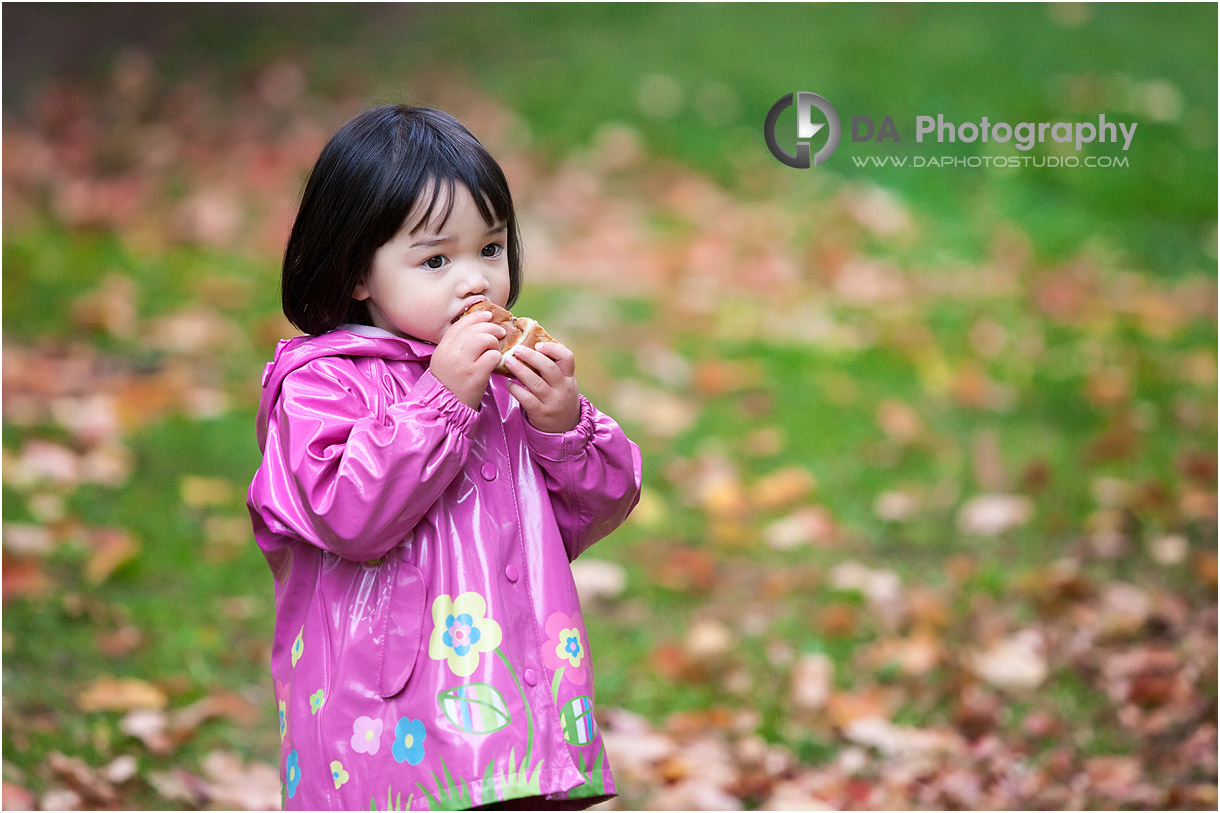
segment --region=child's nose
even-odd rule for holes
[[[466,295],[482,293],[488,290],[489,284],[487,277],[476,264],[469,264],[462,269],[458,284],[460,295]]]

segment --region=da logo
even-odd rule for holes
[[[771,107],[764,124],[764,134],[769,149],[776,158],[787,166],[805,169],[825,163],[837,148],[841,135],[841,126],[838,113],[828,100],[817,94],[803,91],[795,94],[789,94],[780,99]],[[795,155],[790,154],[780,147],[775,133],[780,116],[795,100],[797,110],[797,150]],[[828,128],[826,143],[810,157],[810,140],[824,127]],[[814,121],[814,109],[824,121]]]

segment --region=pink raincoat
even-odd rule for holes
[[[285,809],[453,809],[530,796],[545,796],[542,806],[581,807],[614,794],[614,785],[593,712],[594,684],[587,639],[569,562],[624,521],[639,497],[641,454],[616,423],[582,398],[579,424],[566,434],[547,434],[532,428],[501,377],[493,375],[478,411],[463,404],[428,369],[433,346],[370,327],[348,325],[323,335],[282,341],[265,371],[257,431],[264,458],[247,495],[256,537],[274,574],[277,616],[272,663],[282,742],[281,774]]]

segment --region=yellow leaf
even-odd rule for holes
[[[203,507],[227,504],[233,500],[235,492],[233,485],[229,481],[218,478],[211,478],[188,475],[183,477],[180,482],[180,490],[182,501],[187,505],[193,507]]]

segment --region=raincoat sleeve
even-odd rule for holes
[[[613,419],[599,411],[582,395],[580,399],[581,414],[577,427],[565,433],[544,433],[525,422],[526,439],[532,455],[542,469],[553,508],[570,561],[622,524],[638,501],[642,480],[642,459],[638,446],[628,439],[622,429]]]
[[[327,359],[313,362],[286,376],[270,424],[264,456],[261,488],[256,489],[254,504],[272,531],[294,535],[348,560],[363,561],[380,558],[404,539],[462,469],[478,413],[458,399],[427,370],[404,400],[386,406],[383,420],[372,405],[369,381],[350,363]]]

